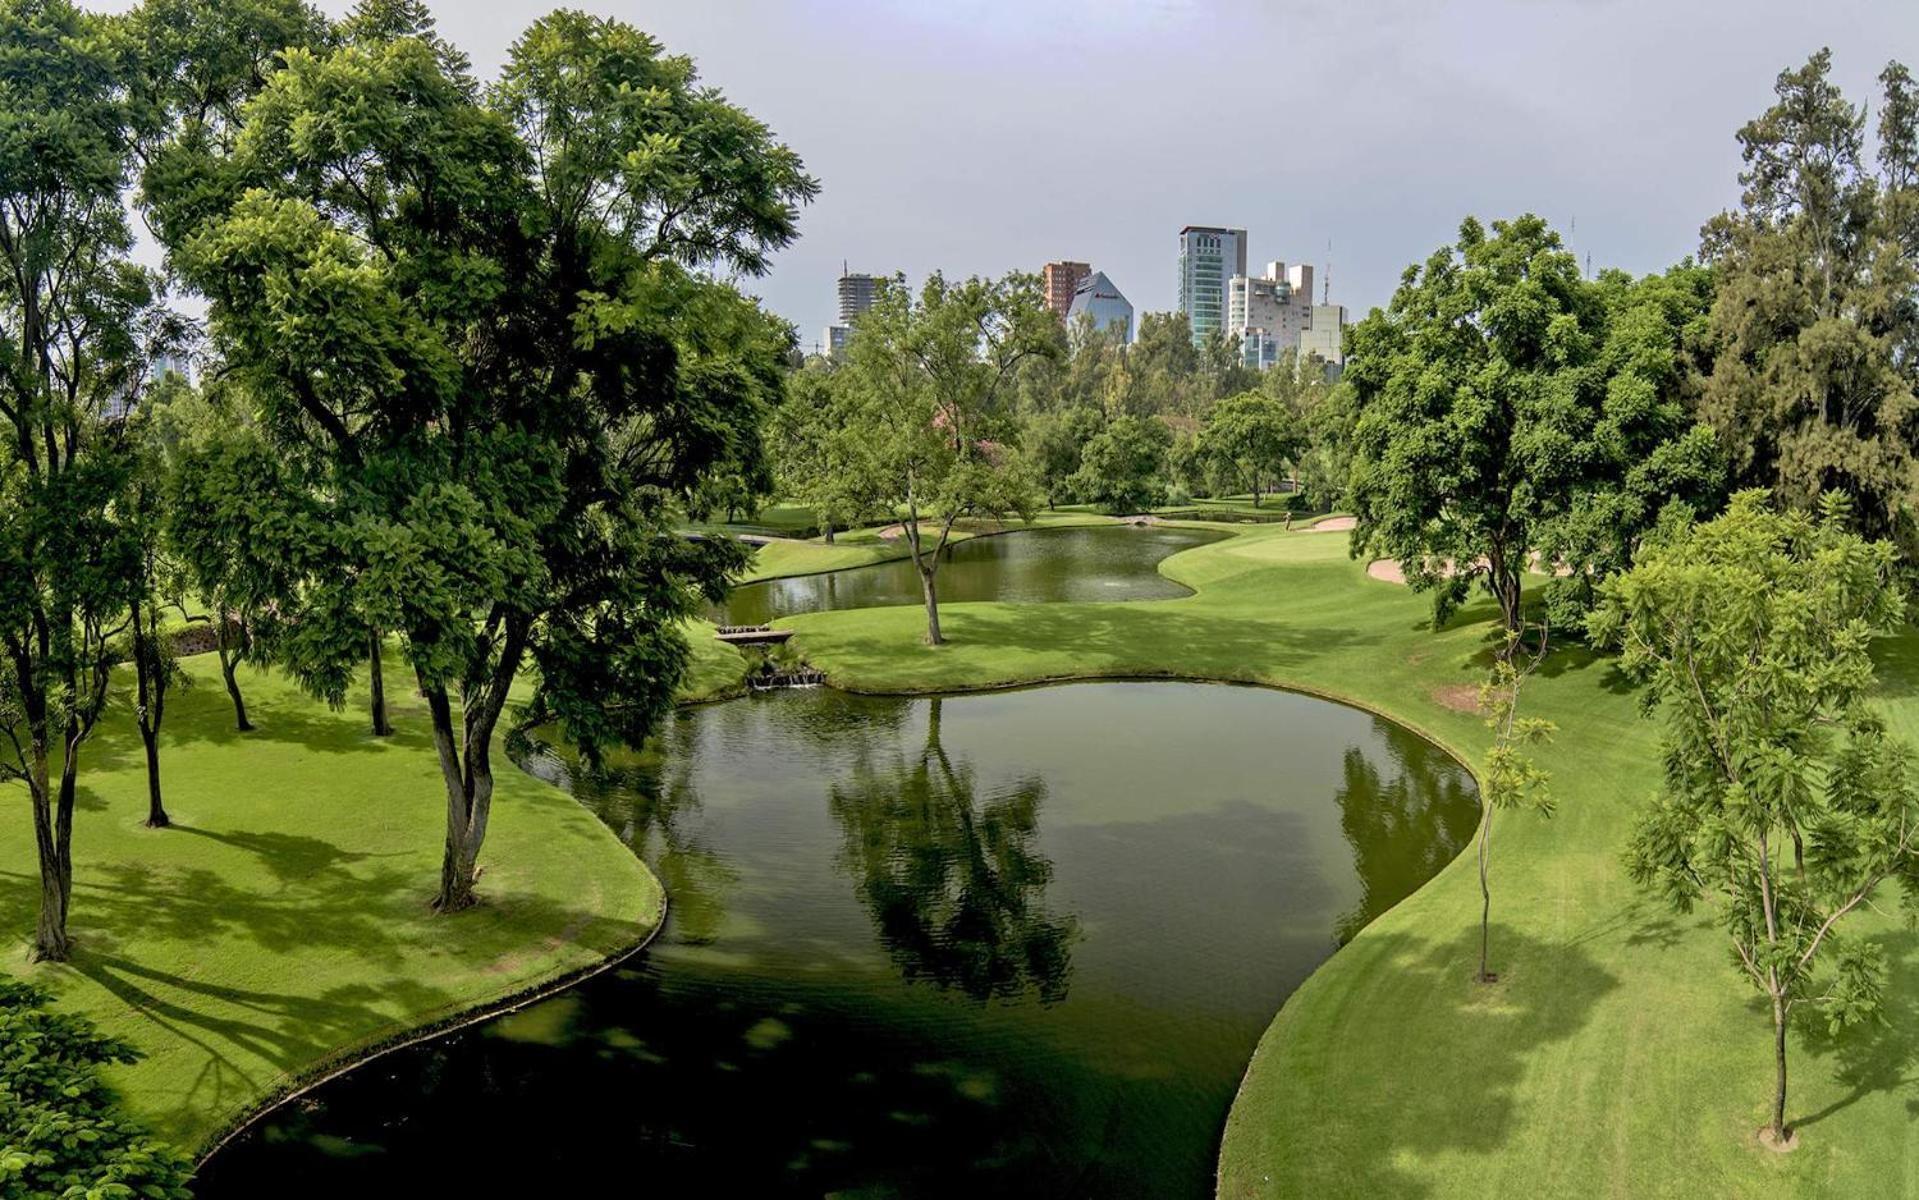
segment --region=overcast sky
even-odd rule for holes
[[[801,236],[750,289],[797,326],[809,349],[832,316],[838,272],[993,274],[1069,257],[1103,268],[1140,311],[1174,307],[1177,230],[1188,223],[1248,228],[1251,261],[1331,262],[1332,298],[1359,313],[1388,299],[1401,269],[1449,239],[1463,215],[1544,214],[1593,265],[1655,271],[1695,250],[1700,223],[1738,198],[1736,129],[1767,106],[1776,74],[1828,44],[1847,95],[1862,102],[1889,57],[1919,68],[1919,0],[1472,0],[893,0],[574,0],[573,6],[629,20],[697,61],[704,78],[770,125],[823,183],[822,196],[801,215]],[[440,28],[490,76],[527,22],[554,6],[549,0],[437,0]]]

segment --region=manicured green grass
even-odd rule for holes
[[[1795,1036],[1791,1114],[1803,1137],[1798,1153],[1777,1157],[1755,1143],[1771,1091],[1770,1019],[1729,965],[1729,950],[1705,917],[1675,918],[1636,893],[1619,864],[1634,814],[1657,783],[1657,732],[1608,661],[1566,648],[1526,687],[1526,712],[1558,722],[1559,739],[1541,753],[1562,808],[1556,819],[1501,815],[1494,828],[1493,986],[1473,983],[1479,896],[1470,853],[1343,948],[1287,1002],[1260,1045],[1225,1131],[1219,1188],[1223,1196],[1885,1196],[1919,1194],[1919,937],[1889,917],[1867,916],[1857,929],[1882,941],[1896,967],[1887,1023],[1835,1038],[1810,1030]],[[1476,762],[1487,736],[1471,704],[1487,661],[1490,604],[1476,603],[1439,634],[1428,630],[1426,599],[1366,576],[1340,536],[1264,528],[1169,558],[1161,569],[1198,591],[1188,599],[1128,605],[943,605],[944,648],[921,645],[922,614],[908,607],[794,616],[800,649],[839,686],[888,692],[970,688],[1074,676],[1179,674],[1287,685],[1336,696],[1395,717]],[[1898,727],[1919,735],[1919,638],[1884,643],[1885,701]]]
[[[586,968],[645,939],[662,916],[663,892],[651,873],[594,818],[562,792],[526,776],[496,752],[497,791],[475,909],[443,918],[428,910],[438,880],[445,800],[425,713],[396,660],[385,673],[396,736],[379,740],[368,735],[363,688],[337,713],[302,696],[279,676],[248,670],[241,673],[255,732],[237,735],[216,661],[207,656],[187,662],[195,685],[171,698],[163,734],[163,770],[173,829],[147,830],[144,762],[128,708],[120,706],[85,749],[74,841],[76,868],[70,929],[78,945],[70,965],[30,965],[26,957],[39,893],[31,827],[23,788],[0,788],[15,817],[0,829],[0,918],[10,970],[54,987],[65,1010],[85,1012],[148,1056],[110,1075],[133,1112],[190,1152],[264,1099],[365,1047]]]
[[[910,550],[903,538],[880,538],[880,526],[840,532],[830,546],[821,539],[777,539],[761,545],[743,582],[837,570],[908,557]],[[1030,523],[1014,518],[1003,524],[1006,530],[1077,527],[1112,523],[1113,518],[1085,511],[1038,512]],[[956,528],[949,541],[957,543],[979,535],[971,528]]]

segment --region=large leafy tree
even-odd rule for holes
[[[681,622],[743,562],[737,545],[677,537],[672,513],[713,474],[758,457],[758,426],[778,391],[792,333],[713,273],[762,271],[817,185],[766,127],[698,81],[693,65],[626,24],[562,11],[535,23],[515,45],[500,80],[485,96],[414,4],[365,6],[335,51],[294,50],[243,112],[230,148],[193,142],[199,170],[177,169],[156,203],[172,212],[172,259],[210,300],[212,327],[228,363],[261,405],[263,434],[300,476],[287,519],[301,528],[283,565],[295,579],[294,614],[274,651],[310,689],[339,701],[371,626],[392,631],[425,699],[445,783],[446,835],[438,907],[468,906],[491,811],[493,738],[517,679],[532,667],[524,721],[557,723],[591,760],[605,744],[640,742],[668,705],[687,658]]]
[[[837,529],[849,528],[886,502],[872,455],[860,433],[856,396],[839,382],[834,367],[816,358],[789,377],[786,399],[770,426],[780,494],[811,509],[820,523],[825,542],[832,543]]]
[[[1741,207],[1713,218],[1702,231],[1702,253],[1719,281],[1710,321],[1718,353],[1700,407],[1726,446],[1739,482],[1772,488],[1784,501],[1809,509],[1824,489],[1839,488],[1856,497],[1855,516],[1870,535],[1912,537],[1908,513],[1919,494],[1919,465],[1912,450],[1919,435],[1919,305],[1912,299],[1919,286],[1919,99],[1907,70],[1896,62],[1884,69],[1875,163],[1865,150],[1866,111],[1849,104],[1829,77],[1831,54],[1823,49],[1800,68],[1779,75],[1776,104],[1738,132],[1745,163]]]
[[[288,500],[301,483],[266,438],[235,387],[210,386],[206,389],[177,388],[165,408],[156,413],[165,452],[165,496],[162,506],[166,553],[177,563],[193,593],[209,608],[216,653],[238,732],[253,729],[237,675],[242,662],[265,665],[277,625],[295,595],[292,572],[299,555],[293,541],[305,527],[305,514]]]
[[[1256,509],[1269,482],[1275,487],[1289,465],[1297,461],[1307,445],[1305,433],[1296,413],[1284,400],[1262,391],[1250,391],[1220,401],[1209,414],[1199,436],[1199,451],[1230,467],[1250,488]]]
[[[1160,418],[1125,415],[1114,420],[1085,443],[1079,468],[1070,481],[1075,495],[1112,513],[1136,513],[1164,502],[1167,462],[1174,440],[1170,429]]]
[[[1620,271],[1603,272],[1593,289],[1603,305],[1605,331],[1597,352],[1572,383],[1592,402],[1583,408],[1578,450],[1581,466],[1568,491],[1539,529],[1534,545],[1540,560],[1560,569],[1546,593],[1554,627],[1577,632],[1595,601],[1598,581],[1629,566],[1638,545],[1664,516],[1680,522],[1717,511],[1724,499],[1725,460],[1711,429],[1694,416],[1703,372],[1710,369],[1711,356],[1706,314],[1712,302],[1712,276],[1707,270],[1685,262],[1663,274],[1634,278]]]
[[[929,644],[942,644],[935,576],[956,522],[963,517],[1030,513],[1034,491],[1009,443],[1018,428],[1011,402],[1019,368],[1027,359],[1058,353],[1057,320],[1043,306],[1036,278],[1016,273],[997,280],[974,278],[954,283],[935,272],[914,296],[900,280],[882,283],[877,300],[853,330],[840,382],[850,390],[848,431],[864,445],[876,492],[903,512],[902,534],[922,583]]]
[[[1779,1147],[1786,1144],[1788,1026],[1802,1008],[1819,1011],[1835,1027],[1873,1014],[1884,984],[1884,957],[1874,943],[1845,936],[1846,918],[1895,880],[1910,898],[1919,879],[1919,801],[1908,774],[1908,748],[1890,735],[1867,699],[1874,681],[1870,642],[1903,615],[1893,546],[1852,534],[1848,503],[1830,492],[1818,515],[1770,509],[1764,491],[1736,495],[1726,515],[1649,543],[1632,570],[1609,581],[1593,632],[1623,648],[1622,667],[1647,685],[1645,700],[1663,716],[1663,786],[1635,830],[1627,861],[1635,879],[1683,914],[1703,905],[1713,913],[1728,938],[1739,973],[1763,995],[1772,1016],[1775,1078],[1768,1135]]]
[[[1471,581],[1480,580],[1497,600],[1505,629],[1520,630],[1522,577],[1541,522],[1558,511],[1582,467],[1577,447],[1590,423],[1590,399],[1578,386],[1577,370],[1592,359],[1601,334],[1601,308],[1584,286],[1575,260],[1541,219],[1530,215],[1484,227],[1471,217],[1462,224],[1458,241],[1407,271],[1388,309],[1371,314],[1354,328],[1345,378],[1352,382],[1358,414],[1350,495],[1358,518],[1352,545],[1399,559],[1413,588],[1435,593],[1435,622],[1443,620],[1464,598]]]
[[[71,837],[82,750],[105,706],[113,640],[125,621],[127,586],[137,556],[114,513],[129,476],[122,417],[137,402],[158,327],[155,281],[126,257],[131,241],[121,198],[134,128],[122,81],[125,62],[103,19],[81,13],[63,0],[7,0],[0,10],[0,197],[0,655],[0,778],[23,781],[31,803],[40,879],[40,908],[33,953],[42,960],[68,957],[67,915],[72,887]]]

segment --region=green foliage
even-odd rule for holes
[[[1357,412],[1350,497],[1359,519],[1353,547],[1399,559],[1413,588],[1433,591],[1435,622],[1444,622],[1477,578],[1496,597],[1508,631],[1521,625],[1521,579],[1535,550],[1582,579],[1620,567],[1671,495],[1715,496],[1718,478],[1710,440],[1686,418],[1683,399],[1706,279],[1690,267],[1636,285],[1620,275],[1588,283],[1554,231],[1531,215],[1485,229],[1474,219],[1463,223],[1458,241],[1407,272],[1388,310],[1376,311],[1352,330],[1346,374]]]
[[[1043,306],[1036,277],[1016,273],[997,280],[971,278],[954,284],[935,272],[914,297],[900,280],[881,283],[874,306],[860,317],[849,340],[846,365],[833,378],[844,390],[844,435],[862,447],[852,462],[864,474],[860,490],[904,511],[903,535],[925,585],[929,642],[939,643],[935,574],[955,521],[964,516],[1032,515],[1035,488],[1011,442],[1018,430],[1011,403],[1020,367],[1029,360],[1059,354],[1058,322]]]
[[[766,475],[758,431],[781,391],[791,332],[717,275],[760,272],[818,186],[761,124],[698,82],[692,64],[626,24],[563,11],[537,22],[516,44],[497,85],[483,93],[417,3],[367,5],[342,30],[338,48],[289,49],[225,141],[181,129],[166,176],[146,181],[176,265],[210,300],[212,325],[235,385],[259,407],[259,433],[282,465],[282,505],[290,538],[265,550],[272,573],[289,584],[274,653],[310,689],[337,703],[374,627],[396,633],[426,698],[448,771],[449,859],[441,903],[465,904],[491,797],[491,735],[524,664],[537,668],[522,720],[557,722],[590,759],[606,744],[638,744],[668,705],[688,657],[680,625],[745,562],[737,544],[678,538],[675,514],[731,486],[751,492]]]
[[[128,582],[138,571],[138,549],[118,513],[133,466],[121,418],[140,401],[150,358],[180,332],[160,307],[157,277],[129,261],[131,238],[121,197],[135,134],[135,113],[126,88],[127,54],[109,19],[81,12],[62,0],[0,2],[0,226],[0,566],[0,735],[0,777],[26,783],[36,826],[42,906],[34,953],[55,960],[67,954],[66,915],[72,889],[71,833],[82,748],[105,708],[113,642],[123,625]]]
[[[1101,432],[1104,421],[1096,408],[1077,406],[1037,414],[1028,420],[1022,434],[1023,448],[1028,457],[1035,480],[1043,492],[1049,506],[1055,507],[1062,502],[1072,503],[1080,498],[1075,486],[1075,476],[1079,472],[1086,446]]]
[[[1297,415],[1284,400],[1256,390],[1222,400],[1211,410],[1199,435],[1197,449],[1200,454],[1226,465],[1250,486],[1256,508],[1262,495],[1304,451],[1308,441]]]
[[[1919,802],[1908,777],[1909,752],[1866,701],[1874,682],[1871,639],[1898,624],[1903,612],[1893,546],[1849,533],[1850,503],[1829,492],[1818,515],[1771,510],[1762,491],[1737,494],[1725,516],[1650,544],[1632,570],[1610,581],[1593,629],[1622,650],[1621,668],[1646,685],[1645,706],[1663,714],[1664,785],[1637,828],[1626,862],[1634,879],[1682,913],[1708,903],[1729,938],[1742,974],[1770,1000],[1781,1036],[1774,1133],[1784,1135],[1784,1027],[1801,1003],[1818,1010],[1835,1026],[1852,1023],[1875,1010],[1882,976],[1871,952],[1844,939],[1842,920],[1891,879],[1910,889],[1919,882]]]
[[[1166,466],[1174,438],[1168,426],[1158,418],[1126,415],[1116,419],[1084,445],[1081,464],[1070,483],[1076,495],[1113,513],[1138,513],[1164,503]]]
[[[1543,522],[1533,548],[1544,563],[1556,564],[1567,572],[1546,587],[1553,626],[1565,631],[1581,631],[1601,580],[1628,567],[1637,548],[1670,507],[1675,521],[1718,511],[1724,499],[1725,463],[1712,431],[1693,417],[1702,374],[1712,363],[1706,315],[1712,302],[1712,274],[1688,262],[1636,280],[1623,272],[1605,271],[1594,286],[1605,312],[1606,336],[1577,386],[1595,400],[1579,451],[1586,459],[1560,509]]]
[[[88,1019],[49,1010],[52,994],[39,987],[0,976],[0,1196],[7,1200],[147,1198],[154,1200],[186,1200],[191,1163],[123,1117],[112,1093],[98,1075],[100,1066],[135,1062],[140,1056],[128,1043],[102,1035]]]
[[[832,366],[816,358],[788,377],[786,398],[772,419],[769,436],[780,492],[785,499],[808,507],[827,529],[853,528],[865,515],[881,510],[889,502],[866,440],[861,436],[856,397],[850,388],[838,385]]]
[[[1710,327],[1719,352],[1700,407],[1728,450],[1739,482],[1772,488],[1787,503],[1810,509],[1825,489],[1841,489],[1856,498],[1855,516],[1869,536],[1913,536],[1906,513],[1919,498],[1913,448],[1919,429],[1919,308],[1911,300],[1919,281],[1919,110],[1908,71],[1895,62],[1882,72],[1877,164],[1867,161],[1864,141],[1867,113],[1847,102],[1829,76],[1831,55],[1822,49],[1801,68],[1780,73],[1775,105],[1738,132],[1746,165],[1740,209],[1714,217],[1702,231],[1703,254],[1718,276]]]

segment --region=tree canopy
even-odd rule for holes
[[[791,333],[709,270],[755,272],[794,235],[796,212],[817,186],[764,126],[698,82],[692,64],[626,24],[562,11],[538,22],[516,43],[499,83],[485,94],[413,6],[364,8],[337,49],[293,49],[243,112],[230,148],[183,133],[167,179],[148,179],[151,202],[169,214],[171,260],[210,301],[213,333],[231,371],[259,402],[262,433],[296,478],[281,495],[256,497],[303,531],[276,564],[294,579],[291,619],[274,652],[309,688],[337,703],[373,629],[394,631],[428,705],[449,797],[446,855],[438,902],[448,910],[468,904],[491,806],[491,737],[524,665],[536,668],[523,720],[556,722],[584,753],[643,739],[670,700],[688,654],[679,623],[744,560],[732,543],[687,541],[673,533],[673,508],[714,475],[759,461],[759,427],[778,393]]]
[[[1645,704],[1663,717],[1664,782],[1636,829],[1626,862],[1634,878],[1681,914],[1706,905],[1725,932],[1741,974],[1766,997],[1774,1022],[1776,1075],[1770,1135],[1786,1142],[1786,1029],[1800,1006],[1817,1010],[1836,1027],[1875,1013],[1884,984],[1884,954],[1874,942],[1846,937],[1844,918],[1871,900],[1882,882],[1898,881],[1910,900],[1919,881],[1919,799],[1909,779],[1909,748],[1891,735],[1867,698],[1875,680],[1870,641],[1903,617],[1894,546],[1850,533],[1850,501],[1828,494],[1817,518],[1803,511],[1777,512],[1757,490],[1737,494],[1725,515],[1651,542],[1632,569],[1608,582],[1594,632],[1622,649],[1622,669],[1646,686]]]
[[[1702,230],[1702,253],[1718,277],[1710,325],[1718,352],[1699,407],[1728,451],[1738,482],[1772,488],[1785,501],[1809,509],[1824,490],[1838,488],[1857,498],[1854,516],[1869,534],[1912,540],[1909,511],[1919,498],[1919,471],[1913,449],[1919,434],[1919,306],[1912,298],[1919,285],[1919,98],[1907,69],[1895,62],[1882,71],[1876,161],[1868,159],[1865,145],[1866,111],[1847,102],[1830,78],[1831,54],[1823,49],[1802,66],[1777,77],[1777,103],[1738,132],[1745,165],[1740,208],[1714,217]]]

